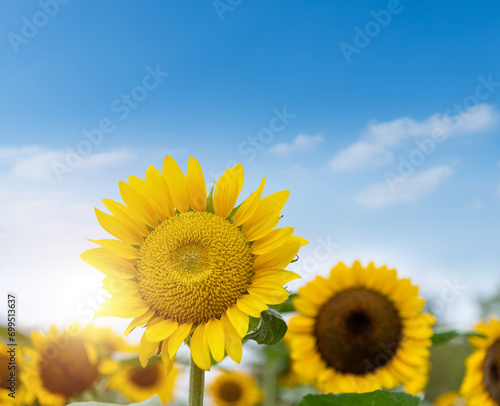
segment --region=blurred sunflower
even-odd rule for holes
[[[280,387],[294,388],[298,387],[303,383],[301,378],[299,374],[296,373],[290,364],[290,367],[286,369],[283,373],[279,375],[277,381],[277,385]]]
[[[298,295],[293,301],[294,306],[300,314],[290,320],[286,341],[290,347],[294,370],[308,383],[312,383],[319,389],[331,393],[352,392],[367,392],[382,388],[391,389],[403,383],[409,393],[419,393],[425,386],[428,380],[430,339],[433,334],[431,327],[434,322],[433,316],[421,312],[425,301],[418,297],[418,287],[412,285],[410,279],[398,279],[396,270],[385,267],[377,268],[371,263],[364,269],[357,260],[350,268],[340,263],[332,269],[329,278],[318,277],[299,290]]]
[[[213,398],[215,405],[220,406],[253,406],[259,404],[263,398],[262,394],[254,378],[245,374],[230,372],[225,372],[215,379],[209,387],[209,392]]]
[[[469,405],[493,406],[500,405],[500,320],[494,316],[489,322],[483,321],[477,324],[474,331],[484,337],[476,336],[470,338],[470,342],[474,352],[467,358],[465,376],[461,386],[460,392],[467,401]]]
[[[434,405],[437,406],[466,406],[466,400],[459,395],[459,393],[455,392],[447,392],[439,397],[434,401]]]
[[[31,339],[34,349],[25,349],[29,356],[26,373],[24,375],[26,383],[35,394],[41,406],[64,406],[70,398],[77,398],[93,386],[100,373],[104,371],[107,362],[99,357],[97,347],[85,340],[84,335],[79,328],[72,324],[65,332],[60,332],[53,326],[45,336],[39,332],[32,333]]]
[[[164,404],[172,399],[175,380],[178,373],[177,369],[173,367],[169,374],[163,362],[153,362],[148,364],[145,368],[138,366],[121,366],[118,371],[109,378],[108,387],[121,393],[132,402],[139,402],[150,398],[157,394]]]
[[[25,405],[32,404],[35,400],[34,396],[27,386],[23,384],[22,377],[25,372],[24,351],[23,347],[19,345],[12,347],[6,345],[0,341],[0,405]],[[9,389],[13,387],[15,397],[8,396],[13,392]],[[9,353],[13,349],[12,357],[15,359],[11,362],[11,353]],[[14,376],[10,375],[14,372]]]
[[[289,191],[281,191],[261,199],[266,178],[261,181],[260,187],[237,207],[236,202],[243,185],[244,173],[241,163],[225,171],[208,197],[204,177],[199,163],[193,158],[189,158],[186,177],[171,156],[166,156],[163,165],[163,175],[154,167],[147,168],[145,180],[131,176],[128,184],[120,180],[119,189],[125,205],[106,199],[102,200],[112,215],[96,210],[97,218],[103,228],[116,238],[93,241],[102,246],[83,252],[82,259],[105,273],[104,286],[112,296],[97,310],[96,317],[111,316],[133,319],[126,331],[126,335],[135,328],[143,325],[147,327],[140,344],[139,358],[144,367],[151,355],[160,351],[165,364],[170,368],[181,343],[189,338],[193,361],[202,369],[209,370],[211,366],[211,355],[217,363],[222,360],[226,352],[235,362],[240,362],[242,353],[242,339],[248,331],[249,316],[257,317],[272,304],[283,303],[289,296],[283,285],[299,276],[284,269],[297,254],[299,247],[307,242],[302,238],[292,236],[293,227],[274,229],[278,224],[281,211],[289,195]]]
[[[122,337],[118,336],[109,328],[104,328],[96,327],[91,324],[89,324],[81,333],[84,340],[91,343],[99,350],[99,354],[104,358],[109,356],[117,352],[124,352],[128,353],[130,352],[137,353],[139,347],[135,345],[130,345],[125,342]]]

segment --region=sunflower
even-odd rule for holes
[[[466,406],[466,402],[465,399],[460,396],[459,393],[455,392],[447,392],[439,397],[434,401],[434,405],[437,406]]]
[[[333,268],[328,278],[318,277],[299,290],[292,303],[300,314],[290,320],[286,341],[290,347],[294,370],[308,383],[312,383],[320,390],[333,393],[350,392],[367,392],[382,388],[390,389],[403,384],[409,393],[418,393],[426,386],[429,367],[429,349],[431,343],[433,316],[421,312],[425,300],[418,297],[418,287],[412,285],[410,279],[398,279],[396,270],[385,267],[376,268],[372,262],[364,269],[357,260],[350,269],[341,262]]]
[[[213,398],[216,406],[253,406],[260,403],[263,397],[261,392],[254,378],[246,374],[230,372],[225,372],[215,379],[209,387],[209,391]]]
[[[292,236],[293,227],[275,229],[279,221],[281,211],[289,195],[289,191],[281,191],[261,198],[265,182],[264,177],[259,188],[238,206],[235,205],[243,185],[244,173],[241,163],[226,170],[208,196],[201,165],[190,156],[185,177],[175,161],[167,155],[163,164],[163,174],[153,167],[148,167],[144,180],[131,176],[128,184],[120,180],[119,189],[125,205],[108,199],[103,200],[111,215],[96,209],[97,218],[102,227],[116,238],[93,241],[102,246],[82,253],[82,259],[107,275],[103,282],[111,297],[103,303],[96,313],[96,317],[109,316],[133,319],[125,332],[126,335],[136,327],[147,325],[140,343],[139,360],[144,367],[150,356],[161,351],[162,358],[168,368],[172,365],[179,346],[190,338],[192,358],[198,367],[208,371],[211,366],[211,355],[217,363],[222,360],[226,352],[235,362],[240,362],[242,354],[242,339],[248,331],[249,316],[259,317],[269,304],[280,304],[290,295],[282,286],[299,275],[284,269],[297,254],[299,247],[307,242],[299,237]]]
[[[110,378],[108,382],[108,387],[121,393],[133,402],[139,402],[148,399],[157,394],[162,402],[165,403],[172,399],[175,380],[178,372],[174,366],[169,373],[162,362],[151,362],[144,368],[137,366],[123,366],[114,374]]]
[[[64,406],[70,398],[77,398],[92,387],[100,374],[101,367],[106,362],[100,359],[97,348],[85,340],[85,336],[76,325],[72,325],[65,332],[60,332],[53,326],[45,336],[39,332],[32,333],[31,339],[34,349],[26,349],[29,354],[29,360],[26,373],[23,375],[26,383],[35,394],[41,406]]]
[[[467,399],[469,405],[493,406],[500,405],[500,321],[497,317],[493,317],[489,322],[483,321],[476,325],[475,331],[482,336],[474,336],[469,339],[474,352],[467,358],[465,376],[460,391],[463,397]]]
[[[133,346],[126,343],[122,337],[118,336],[109,328],[94,327],[91,323],[82,331],[82,338],[87,342],[91,343],[99,350],[99,354],[103,357],[108,357],[117,352],[134,353],[138,352],[138,346]]]

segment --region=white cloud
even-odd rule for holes
[[[452,136],[472,134],[492,129],[499,122],[500,114],[492,105],[484,103],[479,105],[473,110],[465,111],[458,115],[436,114],[420,122],[408,117],[399,118],[389,122],[371,122],[361,134],[361,140],[338,152],[330,161],[330,168],[335,171],[352,171],[374,166],[380,166],[392,161],[392,150],[405,139],[412,138],[428,138],[434,142],[433,137],[440,135],[442,140]]]
[[[276,155],[288,155],[294,153],[308,151],[314,149],[325,140],[322,135],[310,136],[304,134],[300,134],[290,143],[283,142],[275,145],[269,149],[269,152]]]
[[[89,170],[102,168],[120,164],[134,158],[134,154],[129,150],[125,148],[114,150],[109,152],[97,153],[91,154],[87,156],[80,156],[72,152],[57,150],[45,149],[38,146],[27,146],[29,147],[11,148],[0,148],[0,156],[3,160],[3,164],[8,166],[8,170],[7,174],[10,178],[33,180],[57,180],[55,164],[64,165],[71,172],[74,170]]]
[[[402,181],[397,188],[392,188],[388,182],[374,183],[354,196],[354,200],[359,204],[368,208],[380,208],[399,203],[410,203],[416,201],[433,190],[445,179],[451,176],[453,172],[452,168],[448,166],[437,166],[417,173],[412,176],[405,179],[401,178]]]
[[[350,171],[362,169],[367,166],[368,163],[373,163],[377,165],[381,165],[391,161],[392,159],[392,154],[388,151],[386,151],[383,145],[362,141],[360,141],[339,152],[330,162],[330,168],[337,172],[344,171]]]

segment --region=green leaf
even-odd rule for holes
[[[234,219],[234,217],[236,213],[242,204],[241,202],[240,205],[236,206],[231,212],[227,219],[229,221],[232,223]]]
[[[129,406],[131,405],[138,406],[162,406],[162,403],[159,398],[157,394],[151,398],[141,402],[129,404]],[[115,406],[115,404],[109,403],[87,402],[75,402],[77,403],[72,403],[67,406]]]
[[[351,393],[335,395],[331,394],[325,395],[308,395],[303,398],[299,406],[347,406],[351,405],[356,406],[391,406],[395,405],[404,406],[417,406],[421,404],[421,400],[417,397],[401,392],[391,392],[379,390],[369,393],[357,394]]]
[[[437,345],[444,344],[448,342],[457,337],[472,337],[470,336],[484,337],[483,335],[470,331],[449,330],[449,331],[438,332],[438,333],[435,332],[432,338],[433,345]]]
[[[284,302],[278,305],[270,305],[270,308],[274,309],[280,313],[284,313],[296,311],[295,310],[293,306],[292,301],[297,295],[298,294],[291,294],[288,299]]]
[[[275,309],[270,309],[267,311],[262,311],[260,322],[255,330],[248,333],[244,338],[247,339],[253,339],[258,343],[272,345],[280,342],[286,333],[287,329],[286,323],[280,314]]]
[[[213,214],[216,212],[214,212],[213,199],[213,194],[215,183],[212,186],[209,196],[207,197],[206,206],[206,211]]]

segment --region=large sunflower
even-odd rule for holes
[[[216,406],[253,406],[260,403],[263,398],[262,393],[257,384],[254,378],[248,375],[234,372],[225,372],[215,379],[209,387],[209,391],[213,399]]]
[[[468,405],[475,406],[493,406],[500,405],[500,320],[494,316],[489,322],[483,321],[476,325],[475,331],[482,336],[475,336],[470,338],[470,342],[475,351],[466,359],[466,369],[465,376],[460,391],[463,397],[467,399]]]
[[[286,340],[291,349],[291,356],[294,370],[306,381],[314,384],[321,390],[334,393],[349,392],[367,392],[382,388],[391,389],[403,383],[409,393],[419,393],[426,384],[429,366],[428,360],[431,343],[433,316],[421,312],[425,300],[418,297],[418,287],[412,285],[409,279],[398,279],[396,270],[385,267],[377,268],[371,262],[365,269],[357,260],[351,268],[340,263],[332,269],[329,278],[318,277],[300,289],[293,303],[300,315],[293,317],[290,321]]]
[[[110,378],[108,382],[108,387],[121,393],[133,402],[139,402],[148,399],[157,394],[162,402],[165,403],[172,399],[175,380],[178,372],[175,366],[169,373],[162,362],[154,362],[149,364],[144,368],[137,366],[123,366],[114,374]]]
[[[96,347],[85,340],[85,334],[73,324],[65,332],[60,332],[53,326],[45,336],[39,332],[32,333],[31,339],[34,349],[25,349],[30,354],[27,370],[23,375],[25,383],[34,392],[41,406],[64,406],[70,398],[78,398],[93,386],[100,373],[105,361],[100,358]]]
[[[259,188],[238,206],[235,205],[243,185],[244,173],[241,163],[225,171],[208,197],[204,177],[199,163],[193,158],[189,158],[186,177],[171,156],[166,156],[163,165],[163,175],[154,167],[148,167],[144,180],[131,176],[128,184],[120,180],[119,189],[125,205],[108,199],[103,200],[111,215],[96,209],[97,218],[103,228],[116,238],[94,241],[102,247],[89,250],[82,254],[83,259],[106,274],[103,285],[112,295],[98,310],[95,316],[112,316],[133,319],[125,334],[142,325],[147,327],[140,344],[139,358],[143,367],[151,355],[160,351],[167,367],[171,366],[179,346],[190,337],[191,354],[198,367],[208,371],[211,366],[211,355],[217,363],[223,359],[225,352],[236,362],[240,362],[242,353],[241,339],[247,333],[249,316],[257,317],[272,304],[282,303],[289,295],[283,285],[299,276],[285,269],[306,241],[299,237],[292,236],[293,227],[274,229],[278,224],[281,211],[288,197],[288,191],[283,191],[261,198],[265,182],[264,177]]]

